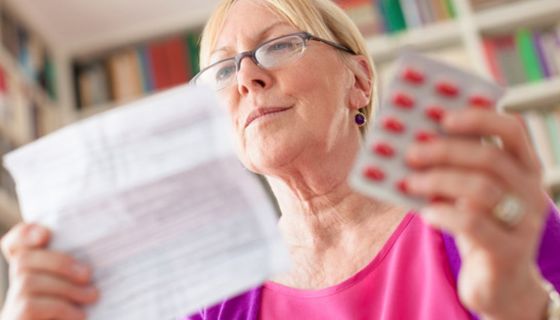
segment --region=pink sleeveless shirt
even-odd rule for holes
[[[379,253],[367,266],[350,278],[337,285],[319,290],[305,290],[295,289],[271,282],[264,283],[262,301],[259,319],[265,320],[278,319],[304,319],[308,320],[331,319],[343,320],[348,319],[364,320],[369,319],[470,319],[468,312],[461,304],[457,295],[453,276],[449,267],[441,233],[428,226],[416,215],[409,213],[403,220]]]

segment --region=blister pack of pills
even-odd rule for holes
[[[395,203],[413,209],[419,209],[427,203],[428,199],[407,195],[407,187],[404,179],[411,173],[411,169],[406,165],[405,158],[407,147],[415,141],[424,142],[446,134],[440,128],[440,121],[448,110],[472,107],[477,108],[494,108],[505,92],[502,88],[480,77],[413,52],[404,52],[398,60],[395,73],[382,98],[381,105],[377,106],[364,143],[349,177],[349,183],[357,191],[380,200]]]

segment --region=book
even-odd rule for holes
[[[181,84],[186,83],[191,76],[190,65],[187,64],[185,47],[183,41],[180,37],[172,37],[174,38],[167,39],[165,43],[165,51],[166,63],[168,71],[169,79],[169,86],[175,86]]]
[[[385,25],[389,33],[393,33],[401,31],[406,30],[407,27],[399,0],[379,0],[379,8],[381,13],[384,17]]]
[[[153,68],[151,64],[147,47],[143,45],[136,49],[136,53],[138,57],[138,60],[140,64],[141,78],[142,82],[142,86],[144,93],[152,92],[155,88],[154,83]]]
[[[185,42],[188,48],[189,58],[191,65],[191,69],[193,76],[197,74],[200,70],[199,61],[199,39],[200,35],[195,33],[190,33],[186,36],[186,40]]]
[[[421,14],[420,15],[421,10],[419,6],[418,0],[400,0],[400,4],[403,11],[403,13],[407,27],[412,28],[418,27],[422,26],[424,22],[423,22]]]
[[[110,101],[111,97],[111,92],[108,86],[109,81],[107,77],[107,71],[104,63],[100,61],[97,61],[82,67],[77,73],[78,89],[78,105],[80,109],[104,104]]]
[[[171,78],[167,64],[166,51],[165,47],[165,43],[160,42],[156,42],[148,45],[148,53],[150,64],[152,68],[153,79],[154,89],[159,90],[164,89],[170,87],[171,83]]]
[[[545,60],[550,74],[551,76],[555,76],[560,74],[560,64],[557,63],[556,56],[560,56],[559,52],[560,48],[556,46],[556,35],[550,32],[547,33],[543,33],[540,39],[540,42]]]
[[[543,79],[543,73],[540,66],[538,55],[534,47],[533,39],[531,31],[526,28],[521,28],[515,33],[516,43],[519,54],[526,77],[529,82],[537,82]]]
[[[502,36],[493,38],[494,44],[496,48],[498,66],[508,85],[515,85],[525,83],[527,80],[515,42],[513,35]]]
[[[542,77],[546,78],[550,78],[552,75],[547,58],[546,57],[544,50],[542,36],[543,32],[539,30],[535,30],[537,31],[532,32],[532,36],[534,50],[538,59],[538,64],[542,73]]]
[[[374,0],[335,0],[335,3],[343,9],[346,13],[354,22],[364,37],[368,37],[382,32],[383,28],[379,26],[382,22]]]
[[[483,38],[483,47],[486,60],[492,75],[497,82],[501,84],[507,84],[507,80],[506,80],[498,62],[497,50],[495,42],[491,39],[487,38]]]
[[[135,50],[133,49],[127,49],[111,56],[108,60],[108,73],[110,78],[111,88],[114,100],[119,101],[129,100],[141,96],[143,92],[141,81],[141,74]]]
[[[429,2],[430,1],[422,0],[417,0],[420,16],[422,20],[424,25],[427,24],[435,22],[437,20]]]

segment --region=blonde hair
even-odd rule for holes
[[[340,44],[351,49],[357,54],[366,57],[372,73],[372,90],[368,104],[360,110],[368,120],[373,112],[373,106],[376,96],[376,76],[373,62],[361,33],[351,19],[331,0],[262,0],[265,4],[291,24],[302,31],[308,32],[314,35]],[[209,19],[202,33],[200,47],[200,65],[201,69],[208,66],[211,51],[215,49],[218,37],[231,8],[237,0],[222,0]],[[360,128],[364,135],[366,126]]]

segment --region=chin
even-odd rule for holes
[[[244,166],[249,170],[255,173],[262,174],[270,174],[274,172],[278,169],[286,166],[292,163],[297,154],[297,146],[293,144],[278,143],[278,141],[274,141],[273,143],[263,143],[255,145],[247,146],[240,158]]]

